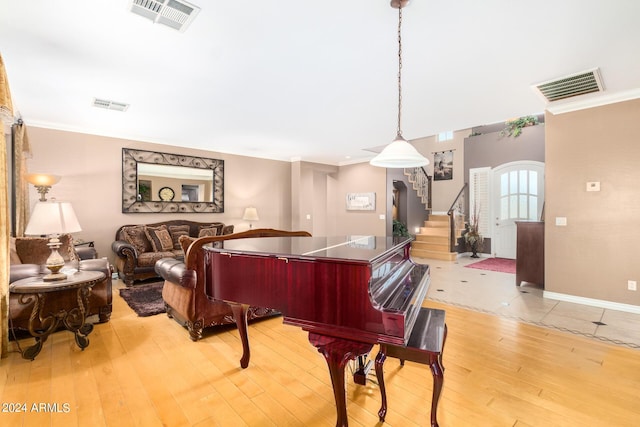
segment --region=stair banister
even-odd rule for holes
[[[447,214],[450,218],[449,222],[450,228],[450,251],[455,253],[455,246],[457,245],[456,232],[456,217],[455,219],[456,210],[459,214],[464,215],[464,205],[462,202],[465,190],[468,186],[468,183],[465,183],[459,192],[451,206],[447,212]]]

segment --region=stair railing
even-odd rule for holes
[[[416,191],[418,196],[427,211],[431,212],[432,206],[432,179],[423,167],[416,167],[414,168],[406,168],[405,173],[409,182],[412,183],[413,187]]]
[[[465,212],[465,191],[469,183],[465,183],[452,204],[447,213],[450,219],[449,221],[450,235],[450,252],[456,252],[457,242],[458,238],[464,228]]]

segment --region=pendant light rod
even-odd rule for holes
[[[398,88],[398,118],[397,135],[394,141],[383,149],[378,155],[371,159],[370,164],[374,166],[389,168],[408,168],[428,165],[429,160],[420,154],[415,147],[403,138],[401,126],[402,98],[402,39],[401,35],[402,19],[402,8],[408,4],[409,0],[391,0],[391,8],[398,8],[398,28],[397,32],[398,48],[398,74],[397,78]]]
[[[397,136],[402,137],[401,121],[402,99],[402,38],[401,34],[402,18],[402,5],[400,4],[398,8],[398,28],[397,32],[398,46],[398,106],[398,119]],[[393,0],[392,5],[393,7]]]

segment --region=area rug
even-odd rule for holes
[[[138,285],[120,289],[120,295],[135,312],[141,317],[146,317],[155,315],[166,312],[162,295],[163,281],[159,281],[148,284]]]
[[[499,272],[515,274],[516,272],[516,262],[514,259],[494,258],[488,258],[481,261],[466,265],[466,267]]]

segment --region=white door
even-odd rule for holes
[[[495,168],[493,172],[493,212],[495,219],[492,235],[492,246],[495,257],[516,259],[516,228],[515,221],[528,220],[539,220],[543,206],[544,198],[544,163],[531,161],[519,161],[505,164]]]

